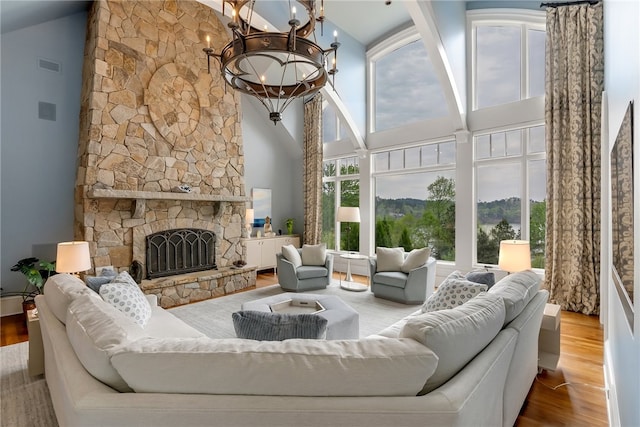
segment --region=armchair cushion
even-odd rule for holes
[[[397,272],[386,272],[376,273],[374,277],[375,284],[376,283],[382,284],[399,288],[405,288],[408,276],[408,275],[399,271]]]
[[[412,270],[426,264],[430,256],[431,252],[430,248],[427,247],[419,249],[415,249],[408,253],[401,267],[401,272],[408,273]]]
[[[402,266],[404,261],[404,249],[400,247],[394,248],[378,247],[376,248],[377,262],[377,272],[397,271],[401,271]]]
[[[276,313],[256,311],[241,311],[232,313],[233,324],[238,338],[266,341],[280,341],[288,339],[320,339],[325,338],[328,321],[326,318],[312,314],[296,314]]]
[[[320,244],[318,245],[303,245],[302,250],[302,265],[307,266],[324,266],[326,261],[326,244]]]
[[[298,279],[302,280],[314,278],[319,277],[325,277],[328,275],[328,271],[326,267],[322,266],[309,266],[303,265],[296,269],[296,274]]]
[[[291,245],[286,245],[281,248],[282,254],[286,260],[290,261],[293,265],[295,269],[302,265],[302,259],[300,253],[296,247],[290,244]]]

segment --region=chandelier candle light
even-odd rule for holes
[[[207,36],[207,47],[203,49],[207,57],[207,65],[210,73],[210,57],[219,61],[221,74],[226,83],[234,89],[256,97],[269,110],[269,119],[276,124],[281,120],[281,114],[293,99],[314,95],[327,83],[328,75],[332,76],[332,86],[337,72],[337,50],[340,44],[334,30],[334,41],[326,51],[307,37],[314,33],[316,21],[320,22],[322,28],[324,20],[324,0],[321,1],[320,15],[316,17],[316,0],[297,0],[306,9],[309,19],[303,26],[296,16],[296,7],[292,8],[289,22],[290,30],[286,32],[269,32],[266,24],[262,30],[254,27],[251,21],[254,14],[254,5],[256,0],[223,0],[223,16],[226,4],[232,8],[232,17],[228,25],[232,32],[232,39],[217,55],[210,46],[211,38]],[[327,59],[333,52],[332,65],[327,70]]]

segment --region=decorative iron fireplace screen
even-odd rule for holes
[[[203,270],[216,269],[215,258],[215,249],[216,235],[211,231],[199,229],[174,229],[151,234],[146,237],[146,258],[147,278],[155,278]]]

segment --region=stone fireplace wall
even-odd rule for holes
[[[246,258],[240,239],[246,198],[239,95],[226,90],[214,63],[209,75],[204,50],[207,35],[211,36],[211,46],[219,52],[229,38],[224,27],[211,9],[195,1],[122,1],[100,0],[94,2],[89,15],[83,75],[78,166],[75,193],[75,239],[90,241],[93,266],[113,265],[119,270],[127,270],[134,259],[144,264],[144,237],[152,232],[173,228],[194,227],[214,231],[217,238],[216,263],[219,267],[230,266],[233,261]],[[177,192],[177,186],[188,185],[193,191],[187,194]]]

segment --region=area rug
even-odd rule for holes
[[[25,427],[58,427],[44,376],[30,377],[27,372],[28,342],[0,347],[0,426]],[[170,309],[169,311],[186,322],[212,338],[235,338],[231,314],[241,309],[242,303],[279,294],[283,292],[278,284],[266,287]],[[325,289],[311,292],[326,295],[336,295],[352,307],[359,313],[360,329],[360,337],[366,337],[379,331],[418,309],[418,306],[410,306],[376,298],[369,291],[361,292],[353,292],[342,290],[336,281]]]
[[[197,303],[174,308],[169,311],[190,325],[212,338],[236,338],[232,321],[232,313],[241,310],[242,303],[283,293],[282,288],[278,285],[269,286]],[[378,332],[409,314],[417,310],[419,306],[403,304],[377,298],[369,291],[359,292],[353,292],[341,289],[339,282],[335,281],[325,289],[306,292],[308,294],[336,295],[359,313],[360,329],[360,338],[365,337]]]
[[[28,342],[0,347],[0,425],[16,427],[54,427],[58,426],[47,386],[43,376],[30,377],[27,371],[28,349]]]

